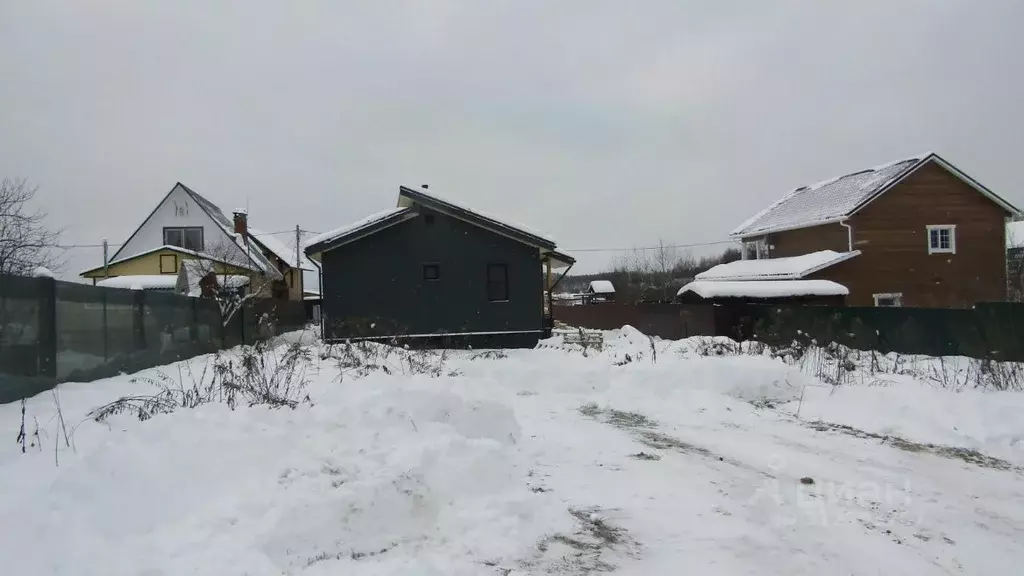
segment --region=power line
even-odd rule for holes
[[[101,248],[105,245],[101,244],[62,244],[54,245],[55,248],[67,250],[67,249],[88,248]],[[286,234],[294,234],[294,229],[287,230],[272,232],[262,232],[258,234],[250,234],[251,236],[258,237]],[[107,247],[118,247],[123,245],[123,243],[108,243]],[[303,233],[317,234],[314,231],[302,230]]]
[[[565,251],[570,253],[575,252],[611,252],[641,250],[656,250],[664,248],[687,248],[727,244],[732,244],[736,242],[732,240],[724,240],[718,241],[697,243],[666,245],[659,246],[639,247],[607,248],[581,248],[565,249]]]

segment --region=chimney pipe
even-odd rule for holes
[[[243,238],[247,237],[247,213],[241,210],[237,210],[233,213],[234,221],[234,232],[243,236]]]

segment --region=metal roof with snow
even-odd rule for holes
[[[1020,214],[1018,209],[937,155],[930,152],[836,177],[814,184],[797,188],[738,226],[730,235],[734,237],[746,237],[837,222],[852,215],[864,206],[928,163],[933,162],[945,169],[1012,214]]]
[[[860,255],[861,251],[837,252],[830,250],[824,250],[799,256],[768,259],[740,260],[718,265],[695,276],[695,280],[757,281],[762,280],[796,280],[823,269]]]

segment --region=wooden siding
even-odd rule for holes
[[[195,258],[189,254],[183,254],[170,249],[164,249],[113,264],[108,266],[106,276],[102,267],[81,275],[84,277],[95,280],[100,280],[106,277],[145,275],[166,275],[177,274],[181,267],[181,262]],[[225,273],[247,275],[252,273],[242,268],[217,264],[213,267],[217,273]],[[177,267],[173,272],[161,272],[161,257],[174,255]]]
[[[839,252],[847,252],[849,247],[849,238],[847,228],[835,223],[831,224],[774,233],[767,236],[770,258],[776,258],[797,256],[820,250],[833,250]],[[810,251],[807,247],[813,247]]]
[[[982,302],[1002,301],[1006,298],[1005,211],[986,197],[936,164],[929,163],[852,216],[849,222],[854,227],[854,248],[862,251],[861,255],[815,274],[814,277],[839,282],[851,290],[846,304],[854,306],[874,306],[873,293],[903,293],[903,306],[963,308]],[[927,225],[955,225],[956,254],[929,254]],[[815,245],[809,241],[802,253],[834,247],[824,240]]]

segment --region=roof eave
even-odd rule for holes
[[[794,225],[770,228],[762,231],[747,231],[730,234],[730,238],[736,240],[743,240],[748,238],[762,236],[775,233],[802,229],[838,223],[852,216],[852,212],[842,216],[803,224]]]
[[[410,211],[400,211],[334,238],[306,246],[304,252],[308,258],[319,260],[317,255],[373,234],[401,222],[417,217],[418,215]]]

